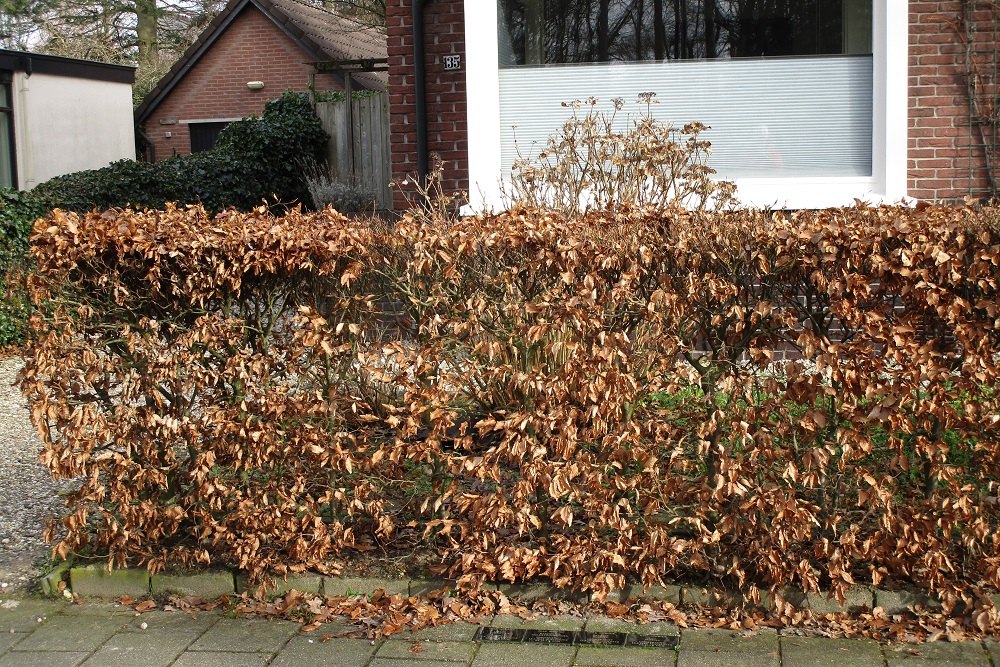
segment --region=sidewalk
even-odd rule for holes
[[[310,633],[301,633],[298,623],[238,618],[215,612],[187,613],[154,611],[139,615],[128,607],[97,603],[81,605],[30,598],[0,601],[0,667],[151,666],[198,667],[303,667],[322,666],[351,667],[572,667],[672,667],[898,667],[989,667],[1000,664],[1000,642],[941,643],[882,647],[871,641],[804,638],[767,631],[746,636],[725,630],[681,629],[669,624],[636,625],[602,617],[580,618],[543,618],[525,624],[519,618],[499,616],[483,621],[496,628],[635,633],[639,635],[679,635],[680,649],[548,645],[474,640],[478,626],[469,624],[446,625],[413,634],[406,632],[378,641],[337,637],[352,629],[347,625],[328,625]]]

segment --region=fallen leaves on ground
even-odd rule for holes
[[[563,600],[542,599],[525,605],[496,590],[440,590],[421,596],[390,595],[381,590],[369,595],[327,597],[293,590],[266,603],[244,595],[236,600],[235,611],[238,615],[293,620],[303,624],[302,632],[313,632],[329,623],[347,623],[350,627],[341,632],[325,635],[320,641],[343,637],[361,637],[377,639],[452,623],[485,624],[493,615],[513,615],[527,621],[549,616],[604,616],[638,624],[671,623],[681,628],[725,629],[744,635],[751,635],[763,628],[779,629],[788,634],[809,637],[866,639],[887,643],[957,642],[1000,637],[1000,615],[992,608],[959,619],[919,607],[901,614],[888,614],[883,608],[853,613],[817,614],[797,608],[792,614],[789,605],[770,611],[755,607],[732,607],[685,605],[680,607],[665,601],[626,603],[612,602],[581,604]],[[171,597],[165,611],[211,611],[228,601]],[[141,612],[154,608],[157,603],[131,601],[128,605]],[[410,651],[421,652],[419,643]]]

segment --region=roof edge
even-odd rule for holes
[[[23,51],[0,49],[0,69],[24,72],[29,75],[36,73],[118,83],[134,84],[136,67],[127,65],[119,65],[96,61]]]

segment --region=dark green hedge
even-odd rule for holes
[[[45,198],[33,192],[21,192],[0,188],[0,347],[20,343],[23,339],[31,309],[23,278],[30,261],[28,253],[28,239],[35,220],[46,215],[51,207]]]
[[[287,92],[283,97],[269,102],[260,118],[250,118],[230,124],[221,134],[215,149],[187,156],[180,156],[153,163],[122,160],[101,169],[84,171],[54,178],[40,185],[33,191],[56,207],[76,211],[127,206],[162,208],[168,202],[201,203],[213,212],[232,207],[244,210],[257,206],[264,200],[288,204],[309,201],[308,189],[297,165],[305,161],[322,161],[328,138],[306,95]]]
[[[6,273],[12,265],[20,263],[27,254],[28,238],[35,220],[46,215],[51,207],[43,196],[35,192],[21,192],[9,189],[0,189],[0,274]]]

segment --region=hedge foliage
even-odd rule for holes
[[[0,346],[15,345],[21,343],[27,328],[30,306],[23,279],[25,272],[30,266],[28,251],[28,238],[36,220],[46,215],[51,207],[44,198],[34,193],[0,188]]]
[[[36,315],[22,383],[45,444],[43,461],[57,477],[80,478],[57,550],[61,555],[87,549],[109,554],[111,563],[145,562],[150,568],[215,563],[262,571],[330,567],[340,559],[375,547],[402,554],[423,543],[437,551],[441,571],[470,582],[540,578],[601,593],[633,581],[717,580],[749,593],[790,585],[843,592],[854,582],[902,582],[941,594],[947,603],[1000,587],[1000,293],[1000,209],[932,206],[842,209],[793,214],[596,211],[574,219],[530,208],[457,221],[404,219],[389,229],[327,212],[273,217],[263,210],[210,216],[200,207],[156,212],[56,213],[35,228],[36,297],[56,304],[47,315]]]
[[[29,236],[37,219],[45,216],[51,208],[41,196],[31,192],[22,192],[10,189],[0,189],[0,271],[5,272],[14,264],[20,263],[28,254]]]
[[[244,210],[252,209],[265,200],[286,204],[309,201],[309,192],[298,164],[302,161],[323,161],[328,138],[306,95],[287,92],[282,98],[268,102],[260,118],[249,118],[231,124],[224,129],[214,149],[185,156],[172,157],[155,163],[121,160],[101,169],[84,171],[54,178],[38,186],[35,192],[63,210],[81,211],[126,206],[161,209],[169,202],[184,204],[200,203],[213,212],[232,207]]]

